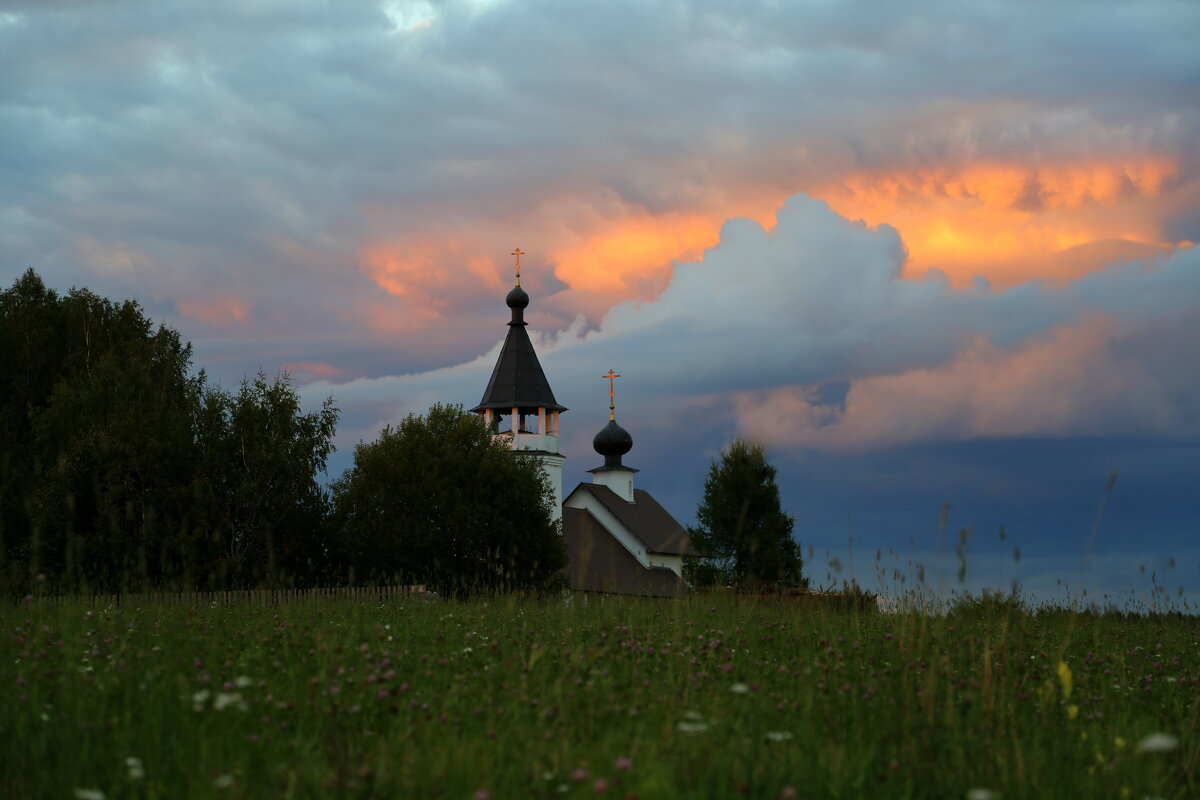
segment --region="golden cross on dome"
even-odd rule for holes
[[[610,420],[615,420],[615,401],[614,378],[622,377],[610,368],[609,373],[601,377],[609,380],[610,386],[609,395],[610,393]]]
[[[518,247],[510,254],[516,256],[516,285],[520,286],[520,255],[526,254]]]

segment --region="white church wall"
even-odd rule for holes
[[[658,554],[648,554],[648,562],[650,566],[657,567],[664,567],[670,569],[682,578],[683,567],[682,556],[674,555]]]
[[[562,478],[565,456],[557,455],[539,454],[538,457],[549,479],[554,494],[552,510],[554,521],[561,522],[562,516],[563,499]]]
[[[634,471],[630,469],[606,469],[593,473],[593,483],[606,486],[627,502],[634,502],[633,479]]]

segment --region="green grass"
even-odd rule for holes
[[[951,616],[844,612],[788,601],[699,596],[675,602],[575,596],[570,602],[507,599],[461,603],[413,598],[383,603],[311,598],[274,606],[148,601],[112,606],[31,601],[0,606],[6,654],[0,667],[0,795],[9,798],[73,798],[79,789],[102,791],[107,798],[438,797],[631,797],[964,797],[977,788],[1008,797],[1190,797],[1199,796],[1200,626],[1194,617],[1028,613],[996,603]],[[1167,752],[1138,752],[1139,742],[1159,732],[1178,739]],[[1062,661],[1070,672],[1071,695],[1066,696]]]

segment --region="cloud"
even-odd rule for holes
[[[1198,432],[1184,428],[1182,412],[1141,361],[1113,353],[1111,329],[1101,320],[1079,327],[1060,327],[1015,352],[1005,351],[980,338],[944,366],[853,381],[841,403],[823,403],[813,388],[791,387],[737,397],[736,412],[743,435],[781,447],[816,449],[874,449],[904,445],[983,438],[1144,436],[1166,438]]]
[[[0,156],[0,235],[14,274],[32,264],[56,282],[146,299],[195,340],[200,358],[224,359],[228,346],[177,309],[215,293],[242,297],[251,313],[238,329],[247,352],[276,360],[357,361],[350,373],[378,375],[464,360],[492,340],[485,309],[495,282],[506,281],[514,245],[530,251],[529,278],[555,331],[583,313],[593,325],[624,299],[652,300],[667,283],[673,262],[694,260],[732,216],[769,222],[773,210],[798,191],[825,199],[846,217],[901,230],[915,275],[939,268],[960,288],[982,273],[997,285],[1102,268],[1104,253],[1060,264],[1056,252],[1105,238],[1168,249],[1197,207],[1198,114],[1191,89],[1200,58],[1188,37],[1199,12],[1172,2],[1147,2],[1130,11],[1092,4],[1009,3],[989,8],[951,3],[865,12],[860,3],[787,7],[770,3],[498,2],[225,5],[183,0],[168,7],[147,2],[8,4],[0,36],[0,127],[13,133]]]
[[[903,279],[904,245],[897,233],[884,225],[874,230],[840,217],[819,201],[796,195],[781,210],[771,231],[750,220],[732,220],[723,227],[720,241],[698,261],[677,265],[668,285],[655,300],[622,302],[591,329],[580,318],[566,331],[539,339],[541,360],[562,403],[582,410],[597,407],[601,371],[614,366],[624,375],[623,390],[643,406],[647,419],[700,405],[777,448],[866,449],[979,438],[1100,436],[1195,437],[1200,433],[1200,380],[1177,369],[1190,358],[1191,330],[1200,326],[1200,257],[1191,249],[1148,262],[1130,262],[1056,286],[1036,281],[997,291],[986,287],[955,288],[942,279]],[[425,373],[312,387],[353,405],[359,397],[374,403],[394,398],[396,415],[421,411],[433,400],[473,404],[486,382],[497,351],[457,366]],[[841,401],[822,401],[822,388],[839,381],[848,387]],[[1165,351],[1165,359],[1148,358],[1149,351]]]

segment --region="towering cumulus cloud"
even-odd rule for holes
[[[700,403],[733,417],[740,431],[778,446],[838,450],[991,437],[1133,435],[1184,437],[1197,435],[1200,376],[1179,366],[1193,355],[1200,326],[1200,257],[1190,248],[1165,258],[1122,264],[1058,286],[1036,281],[996,290],[982,282],[959,289],[940,277],[904,279],[905,249],[901,237],[887,225],[872,229],[839,216],[818,200],[796,195],[780,211],[770,231],[751,219],[731,220],[722,227],[719,242],[697,261],[677,265],[666,288],[652,301],[628,301],[613,308],[593,331],[577,326],[542,342],[545,364],[568,404],[587,404],[585,388],[606,364],[616,364],[664,409]],[[467,403],[485,382],[491,354],[467,364],[429,373],[313,388],[319,392],[336,389],[341,400],[399,398],[402,410],[416,410],[431,397],[456,397]],[[821,399],[829,386],[842,386],[834,400]]]

